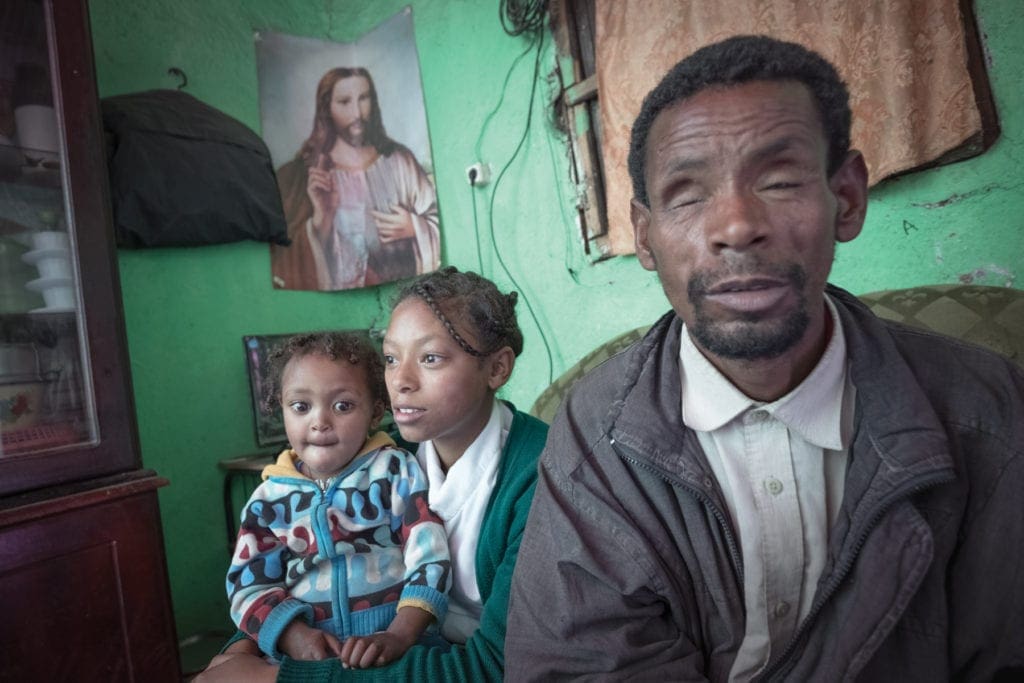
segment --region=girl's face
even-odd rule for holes
[[[482,359],[467,354],[451,336],[426,303],[414,296],[401,302],[394,310],[383,343],[386,382],[391,399],[394,418],[403,438],[415,442],[432,441],[443,463],[450,468],[486,426],[492,411],[494,393],[509,377],[515,357],[507,347]],[[471,345],[477,347],[476,335],[457,320],[452,319],[459,333]]]
[[[383,401],[373,399],[364,367],[315,353],[294,357],[286,364],[282,376],[281,401],[286,432],[292,448],[309,469],[308,474],[315,479],[326,479],[339,473],[349,464],[365,443],[369,430],[382,418],[384,407]]]

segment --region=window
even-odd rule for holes
[[[551,6],[557,56],[557,67],[562,89],[562,96],[556,103],[558,118],[563,124],[569,143],[571,181],[574,185],[580,235],[585,252],[593,261],[611,256],[607,248],[608,227],[601,148],[602,132],[597,83],[594,37],[595,8],[593,0],[555,0]]]

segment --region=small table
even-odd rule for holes
[[[232,499],[233,483],[237,480],[251,484],[246,495],[246,501],[251,493],[260,484],[260,475],[263,469],[274,461],[276,453],[262,453],[251,454],[220,460],[217,467],[225,471],[223,490],[223,501],[227,534],[227,544],[229,555],[233,554],[238,535],[237,516]]]

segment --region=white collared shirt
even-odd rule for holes
[[[431,509],[444,521],[452,563],[452,584],[447,615],[441,627],[441,633],[448,642],[464,643],[479,626],[482,604],[476,576],[476,555],[481,526],[496,480],[502,450],[507,440],[513,419],[513,412],[501,401],[495,400],[490,418],[484,429],[449,470],[445,472],[432,442],[420,443],[417,458],[429,481],[428,498]]]
[[[740,544],[744,575],[745,635],[729,677],[733,681],[747,681],[758,673],[777,650],[785,647],[808,612],[826,559],[829,534],[840,509],[853,422],[855,390],[848,376],[845,339],[835,305],[826,297],[826,304],[834,330],[823,355],[813,370],[793,391],[770,403],[757,402],[743,394],[700,353],[684,328],[681,338],[680,359],[683,422],[695,430],[722,491]]]

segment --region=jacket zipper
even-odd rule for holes
[[[737,572],[740,586],[744,585],[744,574],[742,560],[738,545],[731,529],[730,523],[717,504],[708,496],[698,489],[681,480],[646,462],[623,453],[623,447],[613,438],[609,437],[610,444],[621,458],[639,468],[652,473],[671,485],[680,487],[685,490],[711,511],[725,534],[729,553]]]
[[[821,596],[814,604],[810,612],[800,625],[781,656],[761,674],[752,680],[757,681],[767,681],[787,667],[788,662],[808,631],[812,623],[823,607],[837,590],[851,569],[869,535],[878,523],[895,504],[903,499],[912,497],[929,488],[952,479],[946,473],[937,475],[930,475],[908,489],[903,489],[882,503],[856,540],[853,546],[853,552],[849,553],[846,560],[833,572],[832,579],[823,590]]]
[[[330,560],[331,583],[335,586],[331,597],[335,626],[347,638],[352,633],[351,618],[348,606],[347,562],[343,555],[336,555],[327,522],[325,510],[329,505],[330,498],[327,494],[338,480],[338,475],[329,478],[313,480],[320,492],[320,497],[314,511],[313,533],[317,541],[318,552]]]
[[[332,480],[318,480],[314,482],[320,490],[319,497],[312,511],[312,530],[317,543],[318,553],[329,558],[333,556],[329,553],[332,548],[330,531],[326,522],[326,510],[329,506],[329,499],[327,492]]]

